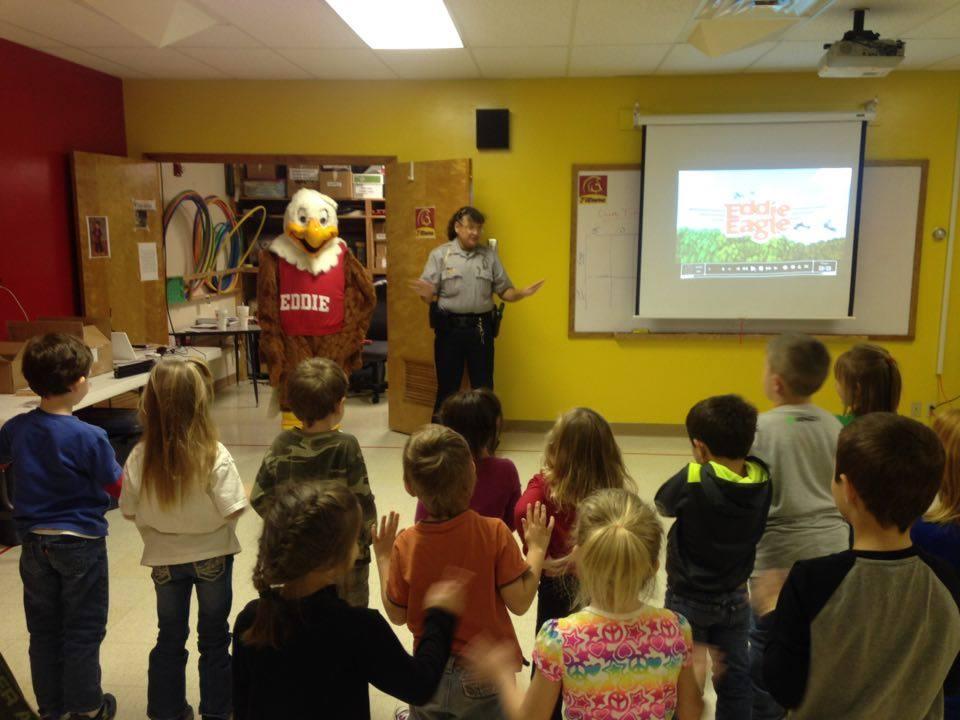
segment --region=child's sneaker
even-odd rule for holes
[[[77,713],[71,713],[68,720],[112,720],[116,717],[117,706],[116,699],[112,694],[104,693],[101,708],[97,714],[93,716],[89,716]]]

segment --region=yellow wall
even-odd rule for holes
[[[633,341],[567,339],[571,163],[638,163],[641,134],[625,127],[624,116],[637,100],[647,113],[742,112],[849,110],[876,96],[880,101],[878,121],[868,129],[867,159],[930,159],[916,341],[888,344],[901,363],[906,382],[902,410],[915,400],[927,402],[936,398],[935,360],[946,247],[929,239],[932,228],[948,224],[953,162],[960,102],[960,73],[900,73],[872,81],[821,80],[812,74],[783,74],[507,81],[409,82],[234,81],[124,81],[128,152],[227,152],[397,155],[402,161],[468,157],[473,158],[475,202],[488,216],[488,234],[500,238],[505,265],[517,284],[547,278],[541,294],[509,309],[497,350],[496,385],[510,419],[549,419],[574,404],[589,404],[616,422],[681,423],[690,404],[711,393],[738,392],[767,408],[760,386],[764,342],[754,339],[647,337]],[[474,142],[474,110],[478,107],[510,107],[513,148],[508,152],[477,152]],[[949,344],[946,391],[960,393],[960,337]],[[840,409],[830,381],[816,399],[829,409]],[[960,280],[954,283],[952,316],[960,319]],[[835,355],[849,346],[849,341],[829,341]]]

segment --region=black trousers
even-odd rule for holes
[[[467,368],[471,387],[475,389],[483,387],[493,390],[494,354],[494,341],[491,321],[485,317],[477,321],[481,325],[473,324],[466,327],[450,326],[436,330],[434,347],[437,382],[437,393],[434,411],[435,417],[444,399],[459,391],[465,364]]]

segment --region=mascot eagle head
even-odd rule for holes
[[[284,217],[284,233],[271,242],[270,251],[298,267],[315,275],[336,266],[343,251],[343,243],[338,240],[337,202],[315,190],[303,188],[294,194],[287,205]]]

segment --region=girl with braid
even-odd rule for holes
[[[278,493],[266,512],[252,581],[260,596],[241,611],[234,626],[233,663],[234,717],[238,720],[321,717],[342,720],[370,720],[368,683],[407,703],[423,704],[433,696],[448,660],[455,627],[465,601],[462,580],[444,579],[433,585],[427,593],[425,630],[412,658],[378,611],[350,606],[337,595],[337,583],[350,571],[357,556],[363,513],[353,492],[335,483],[291,483]],[[395,519],[382,518],[379,530],[374,526],[374,547],[392,543]]]

